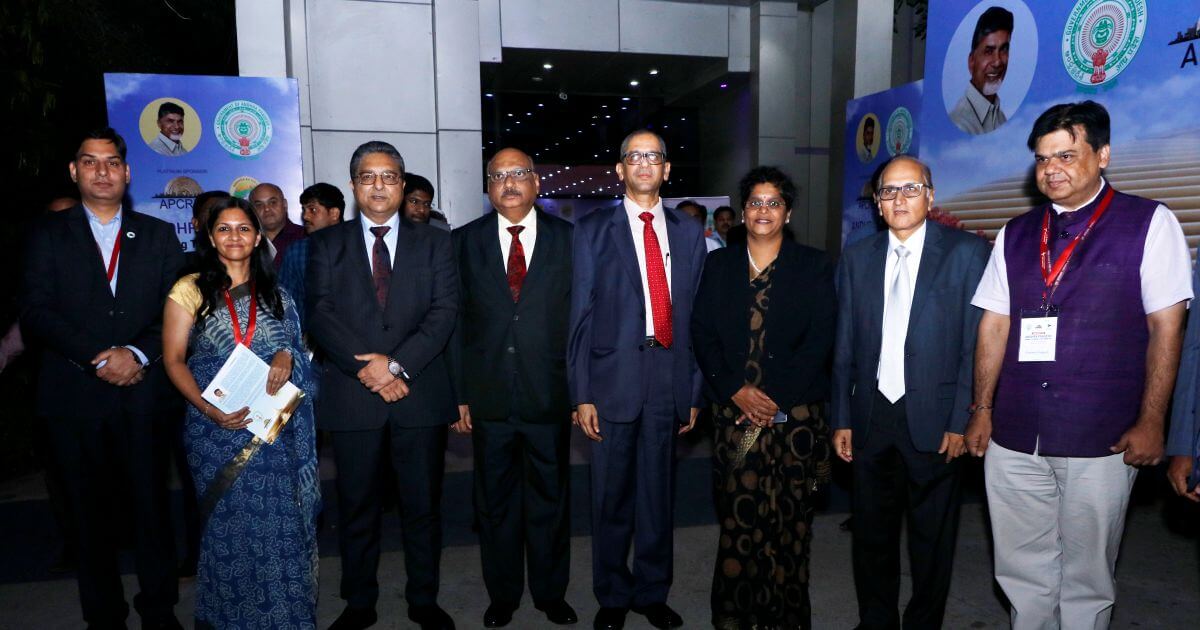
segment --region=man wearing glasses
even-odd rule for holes
[[[474,501],[478,522],[484,581],[491,601],[483,619],[486,628],[507,626],[520,602],[528,566],[530,592],[535,607],[557,625],[576,623],[577,615],[564,599],[569,577],[569,547],[568,456],[570,407],[565,366],[572,258],[572,224],[534,208],[540,183],[529,155],[509,147],[498,152],[487,164],[487,189],[494,211],[454,231],[455,251],[460,270],[462,301],[457,326],[448,351],[455,380],[459,417],[452,430],[471,436],[474,448]]]
[[[949,588],[958,519],[960,494],[958,457],[965,452],[963,435],[968,421],[976,331],[982,312],[969,303],[989,257],[985,239],[926,220],[935,198],[929,167],[909,156],[897,156],[884,165],[875,183],[875,201],[888,230],[853,244],[844,251],[838,275],[839,310],[833,374],[833,440],[835,453],[853,468],[854,492],[852,503],[853,564],[861,628],[941,628]],[[900,577],[899,547],[902,517],[906,517],[913,587],[902,621],[898,608]]]
[[[692,306],[706,253],[702,226],[682,213],[664,209],[658,192],[671,173],[663,139],[651,131],[632,132],[622,143],[616,171],[627,190],[623,205],[594,211],[575,223],[574,260],[567,365],[571,401],[576,408],[574,421],[591,440],[593,589],[601,608],[594,621],[595,628],[622,628],[629,609],[644,615],[653,626],[663,628],[682,626],[681,617],[665,604],[672,581],[674,457],[675,436],[692,429],[699,409],[702,379],[691,350],[690,325]],[[631,543],[634,551],[632,572],[627,563]]]
[[[335,630],[365,629],[376,622],[383,474],[396,474],[402,523],[408,616],[424,630],[454,628],[453,620],[437,605],[441,545],[440,498],[448,424],[457,419],[450,376],[442,354],[457,318],[459,284],[449,233],[401,218],[404,160],[392,145],[373,140],[357,148],[350,161],[351,182],[360,218],[318,231],[311,238],[307,282],[307,320],[310,335],[325,355],[317,413],[318,427],[331,432],[337,471],[339,541],[342,561],[341,596],[348,606],[331,627]]]

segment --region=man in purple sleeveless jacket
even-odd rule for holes
[[[1163,454],[1163,424],[1178,366],[1186,304],[1192,297],[1189,252],[1179,222],[1163,204],[1115,191],[1102,175],[1109,162],[1109,114],[1099,103],[1087,101],[1051,107],[1036,120],[1027,144],[1035,154],[1037,187],[1051,202],[1011,220],[1000,233],[973,303],[984,309],[977,340],[974,412],[965,437],[969,451],[985,459],[985,478],[995,546],[995,577],[1010,601],[1012,628],[1108,628],[1115,596],[1114,569],[1130,493],[1139,466],[1158,464]]]

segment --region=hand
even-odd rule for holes
[[[754,424],[761,427],[768,425],[778,410],[778,406],[760,389],[750,384],[745,384],[732,396],[732,400],[742,413]]]
[[[387,385],[397,379],[388,369],[389,358],[379,352],[353,356],[357,360],[367,362],[365,366],[357,372],[357,376],[361,383],[374,393],[378,393]]]
[[[242,430],[250,424],[250,420],[248,419],[249,407],[245,407],[231,414],[226,414],[210,404],[206,403],[201,412],[208,418],[222,428],[228,430]]]
[[[1200,503],[1200,485],[1190,493],[1187,488],[1188,480],[1194,464],[1192,456],[1172,456],[1167,470],[1167,478],[1170,485],[1176,494],[1193,502]]]
[[[1146,466],[1158,464],[1163,459],[1164,446],[1161,425],[1155,426],[1140,421],[1123,434],[1118,442],[1109,449],[1114,453],[1124,452],[1123,463],[1133,466]]]
[[[963,435],[946,431],[938,451],[939,454],[946,453],[946,463],[948,463],[966,452],[966,448]]]
[[[966,449],[975,457],[983,457],[988,447],[992,432],[991,410],[980,408],[972,416],[967,427],[964,440]]]
[[[378,390],[377,392],[386,402],[391,403],[396,402],[406,397],[409,393],[409,388],[403,379],[395,378],[389,383]]]
[[[678,433],[680,435],[687,433],[694,428],[701,409],[692,407],[690,410],[690,416],[688,424],[679,428]]]
[[[292,371],[293,361],[291,354],[285,350],[280,350],[275,353],[271,361],[266,388],[267,395],[275,395],[279,390],[289,379]]]
[[[113,385],[125,387],[136,384],[143,379],[143,367],[132,350],[124,347],[113,347],[100,352],[91,362],[94,367],[105,361],[105,366],[96,369],[96,375],[103,380]]]
[[[588,438],[598,442],[602,441],[600,434],[598,416],[598,412],[595,405],[591,404],[578,404],[574,416],[576,423],[583,431]]]
[[[835,453],[839,458],[848,463],[852,462],[853,458],[852,433],[852,429],[839,429],[834,431],[832,441]]]
[[[469,405],[458,405],[459,420],[451,425],[451,429],[457,433],[462,434],[471,434],[473,429],[470,413]]]

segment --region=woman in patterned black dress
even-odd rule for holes
[[[311,368],[302,342],[296,306],[287,293],[277,288],[270,256],[256,216],[247,202],[231,197],[212,209],[203,238],[211,238],[214,247],[204,249],[200,272],[180,279],[170,293],[164,312],[164,364],[170,378],[188,402],[184,442],[204,522],[196,585],[195,628],[314,629],[317,588],[317,554],[315,517],[320,508],[312,403],[314,392]],[[272,393],[289,380],[307,394],[273,442],[264,442],[246,430],[246,410],[226,415],[201,398],[201,393],[240,342],[271,366],[266,387]]]
[[[813,511],[812,496],[830,477],[828,431],[823,410],[829,387],[828,362],[833,343],[836,308],[832,266],[822,252],[797,244],[783,236],[797,190],[787,176],[773,167],[757,167],[740,181],[748,245],[715,250],[706,261],[692,321],[694,347],[713,409],[716,430],[713,461],[714,490],[720,529],[711,600],[713,626],[722,630],[808,628],[811,624],[808,565]]]

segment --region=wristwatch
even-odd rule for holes
[[[388,360],[388,369],[390,374],[394,377],[400,378],[407,382],[411,381],[408,374],[404,369],[399,362],[394,359],[389,357]]]

